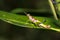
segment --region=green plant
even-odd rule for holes
[[[27,9],[23,9],[17,8],[19,9],[15,9],[9,12],[1,11],[0,12],[0,19],[11,24],[23,27],[31,28],[44,29],[46,28],[41,28],[37,26],[36,26],[33,24],[27,21],[29,21],[29,20],[27,16],[25,15],[19,15],[15,13],[20,13],[26,11],[33,12],[37,12],[44,11],[46,10],[33,10]],[[45,18],[46,20],[47,21],[43,24],[51,25],[51,28],[49,29],[46,30],[54,30],[60,32],[60,27],[57,25],[54,24],[57,23],[59,24],[60,22],[58,20],[58,16],[57,18],[56,12],[52,3],[51,0],[48,0],[50,4],[51,10],[52,8],[53,16],[55,17],[47,17],[35,16],[34,17],[42,22]],[[55,18],[55,19],[54,20],[54,18]]]
[[[28,22],[28,17],[24,15],[20,15],[12,13],[4,12],[5,11],[0,11],[0,19],[6,22],[10,23],[14,25],[25,27],[30,28],[34,28],[43,29],[45,28],[41,28],[37,26],[36,26],[33,24]],[[47,20],[48,21],[43,24],[47,24],[51,25],[51,28],[47,30],[54,30],[60,32],[60,27],[59,27],[55,25],[54,25],[53,21],[55,20],[51,17],[40,17],[41,16],[37,17],[39,16],[33,16],[36,18],[41,21],[45,19],[46,18]]]

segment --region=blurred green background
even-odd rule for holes
[[[0,40],[60,40],[60,33],[58,32],[53,31],[49,30],[43,30],[37,29],[25,28],[14,25],[7,23],[1,20],[0,21]],[[24,9],[37,10],[39,11],[33,12],[35,11],[30,12],[31,14],[39,16],[37,15],[41,14],[43,16],[48,16],[48,17],[52,16],[51,10],[49,6],[48,0],[0,0],[0,10],[9,12],[14,9],[19,8]]]

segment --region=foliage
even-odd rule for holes
[[[45,28],[40,28],[40,27],[33,25],[35,24],[30,23],[28,17],[24,15],[20,15],[12,13],[4,12],[5,11],[0,11],[0,19],[11,24],[23,27],[32,28],[44,29]],[[54,20],[53,17],[46,17],[34,16],[34,17],[42,22],[45,18],[46,20],[47,21],[43,24],[50,25],[51,25],[51,28],[47,30],[54,30],[60,32],[60,27],[59,27],[54,24]]]

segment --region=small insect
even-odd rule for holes
[[[38,20],[34,18],[29,14],[28,14],[25,12],[24,12],[27,16],[31,22],[39,27],[49,29],[50,27],[50,25],[46,25],[42,23],[44,22],[41,22]]]

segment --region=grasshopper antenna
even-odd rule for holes
[[[24,11],[25,15],[30,16],[30,14],[29,14],[25,12]]]
[[[25,13],[24,11],[25,15],[27,15],[26,11]]]

